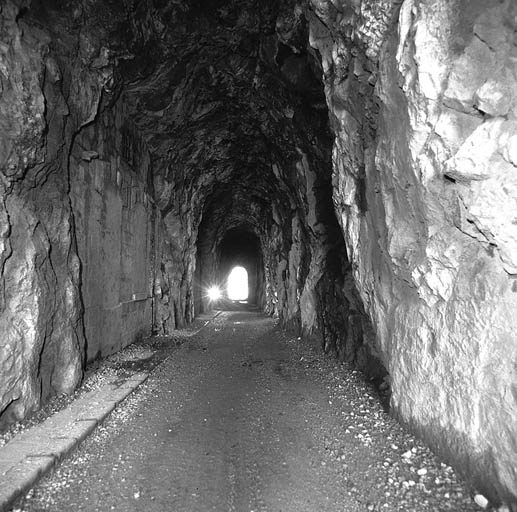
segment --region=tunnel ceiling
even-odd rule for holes
[[[260,246],[258,238],[249,230],[242,226],[227,230],[218,247],[218,256],[220,263],[220,271],[224,277],[234,266],[241,265],[249,272],[262,263],[262,258]]]
[[[146,2],[65,2],[67,9],[57,2],[50,8],[59,8],[62,23],[81,25],[93,52],[98,52],[97,65],[106,72],[105,105],[122,93],[130,109],[132,119],[150,147],[153,160],[153,178],[156,202],[165,214],[192,202],[199,221],[207,203],[229,226],[237,224],[245,217],[257,225],[257,215],[263,215],[263,201],[303,208],[294,165],[300,158],[300,150],[325,164],[321,165],[330,174],[330,154],[331,140],[318,55],[309,48],[306,21],[294,2],[224,0],[207,2],[153,0]],[[35,18],[43,19],[42,14],[32,9]]]

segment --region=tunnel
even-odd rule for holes
[[[341,362],[350,363],[376,383],[390,389],[390,412],[453,463],[497,502],[517,503],[517,175],[517,5],[511,0],[417,0],[216,0],[196,1],[5,0],[0,4],[0,297],[0,427],[27,417],[57,394],[74,392],[89,364],[149,335],[167,336],[215,307],[206,294],[211,285],[225,290],[229,273],[236,265],[246,268],[250,304]]]

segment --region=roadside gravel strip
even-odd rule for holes
[[[508,507],[491,504],[389,414],[385,397],[359,372],[324,355],[320,347],[279,328],[275,321],[255,312],[225,311],[214,317],[199,318],[192,326],[169,337],[155,337],[140,341],[90,367],[75,400],[57,397],[59,409],[37,424],[31,419],[0,435],[0,481],[0,512],[14,506],[13,512],[92,511],[156,512],[173,511],[284,512],[510,512]]]
[[[13,425],[7,431],[0,434],[0,512],[6,511],[60,460],[73,450],[123,401],[148,378],[150,371],[163,360],[163,346],[180,344],[187,339],[196,334],[214,318],[218,316],[219,312],[212,315],[204,315],[198,318],[190,328],[177,331],[173,337],[154,337],[152,344],[142,343],[130,346],[104,360],[95,362],[87,371],[83,384],[72,396],[62,395],[56,397],[45,407],[26,420]],[[148,371],[138,371],[141,367]]]
[[[19,497],[31,488],[44,473],[51,469],[54,464],[71,451],[89,435],[114,409],[122,401],[147,379],[148,373],[140,373],[126,379],[113,379],[98,390],[86,393],[67,408],[50,417],[41,424],[33,427],[14,438],[0,449],[0,510],[6,510]]]

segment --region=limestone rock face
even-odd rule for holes
[[[0,127],[0,171],[2,175],[1,223],[2,241],[0,248],[1,292],[0,327],[2,331],[0,350],[0,406],[1,422],[21,418],[54,393],[72,391],[82,377],[84,342],[82,327],[82,307],[79,292],[80,264],[75,251],[75,244],[70,206],[66,192],[67,183],[62,173],[63,153],[67,143],[64,116],[66,105],[54,64],[48,53],[49,33],[26,30],[18,15],[25,2],[7,2],[2,4],[1,17],[2,51],[0,57],[1,66]]]
[[[0,208],[0,280],[1,284],[0,325],[3,335],[0,344],[0,424],[23,417],[53,394],[73,391],[82,378],[86,354],[84,298],[81,293],[84,266],[77,252],[77,229],[70,194],[69,165],[78,159],[69,158],[74,137],[81,128],[94,120],[100,108],[102,97],[107,103],[115,96],[112,61],[100,43],[107,26],[96,21],[83,3],[51,12],[41,3],[18,0],[5,0],[0,7],[0,172],[2,176]],[[84,162],[90,161],[101,172],[97,151],[85,152]]]
[[[514,149],[517,130],[515,119],[517,81],[516,10],[513,2],[464,2],[405,0],[399,8],[381,8],[384,16],[368,19],[378,2],[312,1],[316,16],[311,19],[311,42],[322,55],[327,102],[334,121],[334,198],[359,291],[376,331],[377,342],[392,380],[392,404],[395,412],[468,473],[475,475],[476,484],[496,499],[517,500],[517,396],[515,387],[517,351],[516,291],[517,189]]]

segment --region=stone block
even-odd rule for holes
[[[517,83],[512,73],[508,70],[502,70],[499,76],[487,80],[476,92],[476,103],[479,110],[491,116],[506,116],[515,104],[515,92],[517,88]]]
[[[0,510],[7,510],[17,498],[21,496],[31,488],[42,474],[49,470],[55,462],[55,458],[51,456],[36,456],[29,457],[11,467],[8,472],[2,475],[0,489]]]

